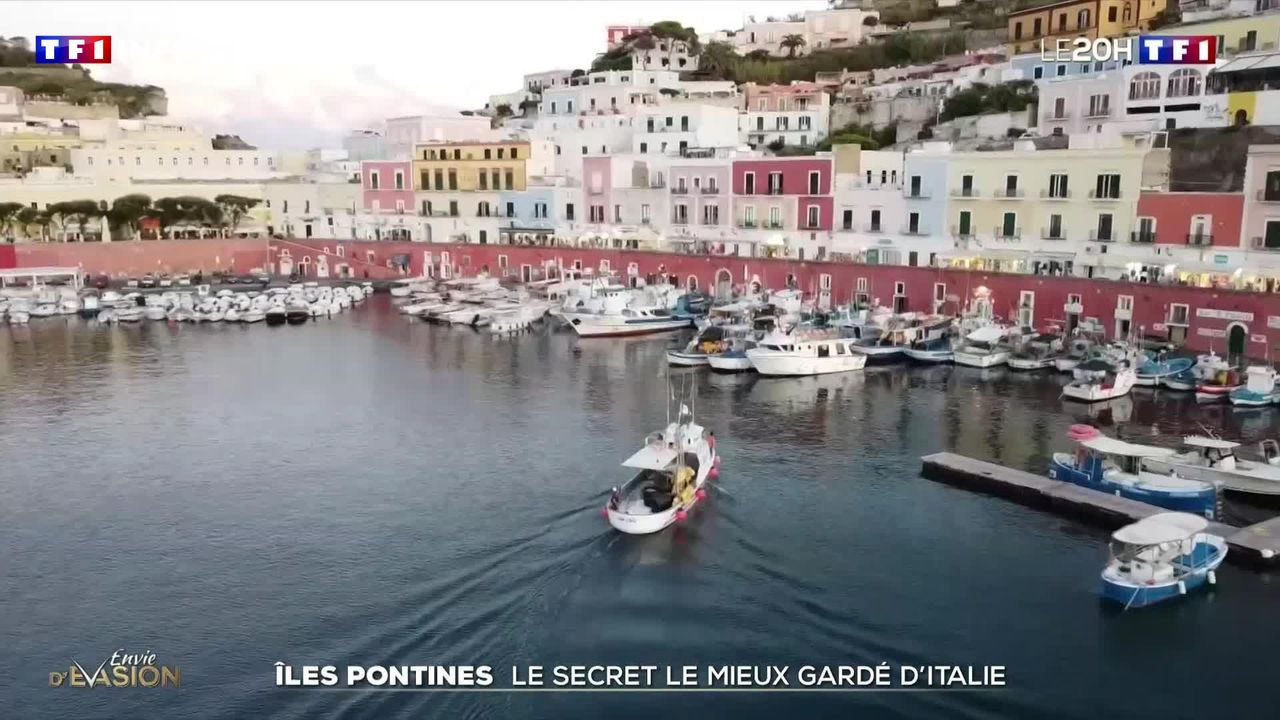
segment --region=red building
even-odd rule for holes
[[[797,157],[791,158],[752,159],[736,160],[732,163],[731,176],[736,215],[740,224],[746,219],[745,208],[752,208],[750,215],[771,223],[775,229],[829,231],[833,225],[833,198],[831,194],[833,171],[832,158]],[[772,206],[778,203],[769,198],[780,196],[783,207],[779,217],[771,214]]]
[[[415,199],[412,172],[412,165],[410,161],[364,161],[361,166],[363,209],[374,212],[414,212]]]
[[[1244,202],[1242,193],[1208,192],[1141,192],[1137,204],[1137,220],[1134,241],[1181,245],[1207,245],[1236,248],[1241,247],[1241,223]]]

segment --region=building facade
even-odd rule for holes
[[[748,82],[744,87],[742,112],[739,117],[740,141],[755,147],[775,144],[784,145],[814,146],[829,134],[831,113],[829,96],[821,86],[814,83],[760,86]]]

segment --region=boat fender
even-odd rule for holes
[[[1186,588],[1185,581],[1179,580],[1178,583],[1178,590],[1180,595],[1186,595]]]
[[[721,463],[721,457],[717,455],[714,460],[713,463],[713,467],[717,468],[718,469],[720,467]]]
[[[708,479],[713,480],[718,478],[718,468],[714,467],[709,470],[708,475]]]
[[[706,493],[705,489],[699,488],[695,494],[699,501],[706,499]],[[1210,572],[1210,577],[1212,577],[1212,572]],[[1212,583],[1212,578],[1211,582]]]
[[[687,518],[687,512],[683,509],[677,511],[676,516],[676,522],[684,522]]]
[[[1215,571],[1211,570],[1207,572],[1207,580],[1210,585],[1216,585],[1216,575]]]
[[[606,518],[607,519],[609,515],[609,511],[608,507],[604,507],[606,508],[602,508],[602,516]]]

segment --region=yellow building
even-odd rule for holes
[[[1009,47],[1012,54],[1040,52],[1042,41],[1055,41],[1059,39],[1117,37],[1140,32],[1149,27],[1151,22],[1172,0],[1066,0],[1009,13],[1007,21]]]
[[[422,192],[438,191],[453,192],[487,192],[499,190],[525,190],[527,182],[527,164],[530,158],[531,148],[528,142],[492,142],[488,143],[449,143],[416,145],[414,154],[415,190]]]
[[[1244,17],[1222,18],[1168,26],[1152,31],[1151,34],[1190,35],[1201,35],[1216,36],[1218,40],[1217,49],[1219,55],[1232,55],[1239,52],[1262,51],[1270,51],[1280,48],[1280,12],[1273,11]]]

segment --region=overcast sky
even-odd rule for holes
[[[113,64],[92,67],[95,79],[157,85],[166,88],[171,117],[195,122],[211,132],[233,132],[258,145],[273,148],[336,147],[344,131],[387,117],[413,114],[429,107],[482,108],[489,94],[518,90],[524,73],[560,68],[587,68],[594,56],[604,50],[609,24],[647,24],[672,18],[703,32],[739,28],[747,15],[763,17],[825,7],[823,0],[544,1],[534,0],[263,0],[43,2],[0,0],[0,33],[7,35],[112,35]]]

